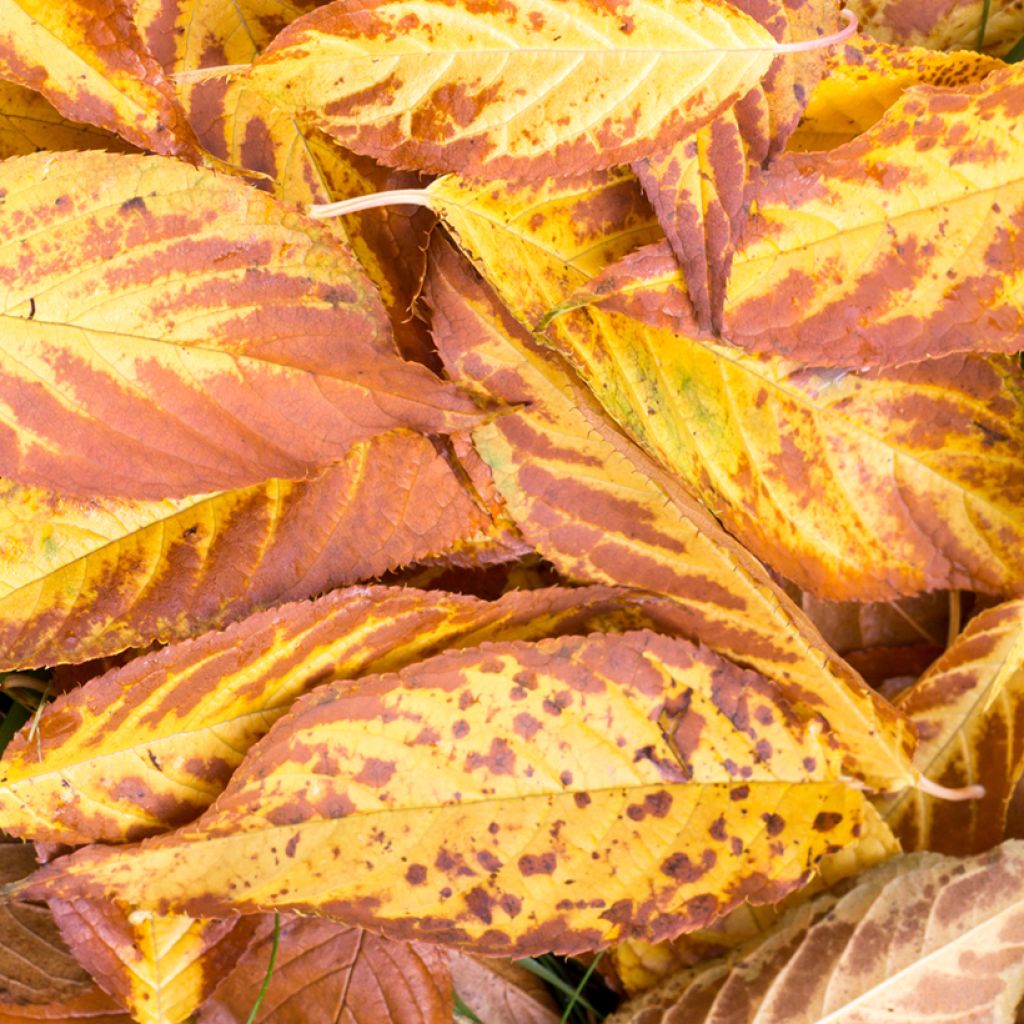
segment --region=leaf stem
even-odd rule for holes
[[[425,189],[398,189],[364,195],[332,203],[311,205],[306,212],[313,218],[324,219],[356,213],[375,208],[396,205],[414,205],[432,207],[433,197]]]
[[[856,32],[858,27],[858,20],[856,15],[852,10],[844,9],[839,13],[846,23],[838,32],[815,39],[795,42],[780,43],[771,48],[772,52],[783,53],[805,52],[829,47],[842,43]]]

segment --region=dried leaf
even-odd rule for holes
[[[0,762],[0,807],[5,827],[14,834],[57,843],[126,842],[191,821],[214,800],[248,749],[300,694],[326,681],[394,670],[448,646],[465,646],[496,638],[516,639],[663,624],[670,616],[659,610],[657,599],[607,588],[514,592],[494,603],[447,593],[373,587],[334,592],[312,603],[302,602],[259,613],[227,629],[144,656],[58,698],[9,743]]]
[[[478,1019],[489,1024],[561,1024],[561,1015],[548,989],[538,977],[516,963],[499,959],[474,957],[454,949],[450,956],[452,983],[455,991]]]
[[[811,94],[799,126],[788,142],[788,149],[801,152],[834,149],[872,127],[909,87],[917,85],[930,85],[953,88],[981,80],[990,73],[1004,66],[999,60],[968,50],[945,53],[919,47],[898,47],[861,36],[828,51],[822,80]]]
[[[323,920],[294,917],[281,922],[278,953],[268,989],[255,1020],[259,1024],[451,1024],[453,1013],[452,987],[446,952],[430,944],[394,941],[357,928]],[[197,1024],[243,1024],[249,1017],[254,997],[266,975],[272,940],[265,925],[262,939],[256,941],[202,1009]]]
[[[476,537],[489,521],[428,439],[402,431],[357,444],[339,462],[307,481],[270,480],[250,488],[172,501],[142,502],[74,498],[0,481],[0,669],[89,660],[129,648],[178,639],[229,623],[267,605],[303,598],[420,560]]]
[[[823,740],[819,723],[801,724],[772,683],[688,642],[642,632],[498,643],[439,655],[396,673],[324,686],[300,701],[250,754],[216,804],[192,826],[128,847],[93,846],[46,866],[18,889],[18,898],[111,897],[154,910],[207,915],[275,908],[321,913],[401,939],[445,942],[487,955],[527,955],[538,951],[578,952],[634,935],[656,940],[701,926],[742,902],[772,902],[799,885],[816,860],[855,839],[863,819],[864,795],[838,782],[839,759]]]
[[[89,900],[53,901],[50,905],[63,936],[81,965],[142,1024],[179,1024],[189,1018],[246,949],[254,933],[256,921],[247,917],[220,921],[197,920],[181,915],[157,915],[143,911],[129,912],[110,902]]]
[[[470,177],[540,179],[551,176],[572,176],[628,162],[648,150],[663,148],[716,117],[759,81],[772,62],[774,39],[752,19],[720,0],[694,0],[684,5],[666,0],[625,0],[613,9],[596,2],[552,4],[526,0],[500,8],[452,6],[437,0],[379,0],[368,8],[340,0],[289,25],[255,63],[246,80],[281,108],[309,120],[355,151],[403,167],[434,172],[456,171]]]
[[[841,899],[829,892],[794,910],[767,939],[730,961],[702,965],[693,975],[680,974],[663,995],[655,991],[607,1018],[610,1024],[653,1024],[684,1019],[690,1024],[808,1024],[832,1020],[861,1024],[880,1020],[1010,1021],[1024,993],[1021,922],[1024,911],[1024,843],[1007,843],[993,852],[962,861],[930,854],[900,857],[868,872]]]
[[[464,428],[480,419],[474,403],[420,367],[395,356],[383,309],[354,260],[330,234],[237,181],[163,158],[81,153],[27,156],[7,161],[0,168],[0,191],[7,190],[1,212],[8,243],[0,257],[0,276],[6,287],[3,354],[0,358],[0,410],[4,419],[0,473],[26,483],[88,495],[163,498],[250,485],[272,477],[305,477],[322,464],[343,455],[351,444],[400,425],[433,433]]]
[[[847,750],[849,773],[862,775],[881,788],[899,788],[911,781],[906,768],[910,737],[899,718],[827,646],[807,620],[772,582],[765,571],[671,478],[617,432],[563,365],[534,345],[454,256],[439,248],[434,251],[434,276],[430,284],[436,338],[446,364],[456,377],[469,376],[504,402],[530,401],[527,409],[503,416],[473,433],[474,443],[494,472],[496,483],[526,539],[570,579],[643,587],[674,597],[680,609],[678,631],[771,678],[792,703],[809,715],[820,714],[834,726],[836,740]]]
[[[947,651],[915,685],[901,693],[895,702],[914,724],[920,741],[914,760],[924,774],[945,785],[956,786],[979,783],[986,789],[983,799],[957,803],[938,801],[923,794],[904,794],[882,804],[885,815],[907,850],[927,849],[958,855],[983,851],[1002,841],[1010,800],[1024,769],[1024,601],[1011,601],[977,615]]]
[[[887,42],[915,45],[937,50],[977,49],[981,24],[985,20],[984,49],[994,53],[1005,53],[1024,33],[1024,6],[1016,0],[964,0],[954,3],[943,0],[851,0],[849,6],[857,15],[863,30],[869,35]]]
[[[173,88],[143,44],[130,18],[131,5],[125,0],[63,0],[58,5],[45,0],[0,0],[0,76],[43,94],[62,115],[73,121],[90,123],[117,133],[133,145],[159,153],[197,160],[200,151],[176,101]]]
[[[1024,191],[1024,145],[1013,131],[1024,108],[1024,66],[1014,65],[958,89],[923,86],[907,91],[874,126],[848,144],[826,153],[784,155],[762,178],[751,199],[757,203],[733,263],[724,318],[726,336],[749,350],[786,356],[814,366],[892,366],[955,352],[1016,352],[1024,319],[1021,301],[1024,234],[1020,229]]]
[[[103,149],[118,152],[131,151],[132,147],[113,134],[89,125],[68,121],[42,96],[31,90],[7,81],[0,81],[0,159],[29,154],[41,150],[72,150]]]
[[[998,594],[1019,592],[1024,584],[1024,378],[1015,359],[957,355],[873,374],[796,367],[782,360],[751,356],[702,335],[662,279],[673,258],[664,243],[635,254],[588,286],[599,304],[558,317],[556,338],[614,418],[700,494],[709,509],[754,553],[805,590],[833,600],[886,600],[934,588],[963,588]]]
[[[41,1004],[0,1004],[0,1024],[28,1024],[32,1022],[47,1021],[56,1024],[133,1024],[131,1017],[122,1011],[112,999],[97,987],[93,987],[83,994],[64,1001]]]

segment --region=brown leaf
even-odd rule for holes
[[[0,668],[85,661],[158,640],[165,642],[220,627],[264,606],[303,598],[385,572],[475,540],[490,522],[430,440],[401,430],[353,446],[340,461],[307,481],[271,480],[249,488],[172,501],[135,501],[75,498],[0,481]]]
[[[62,115],[73,121],[86,122],[117,133],[133,145],[163,154],[198,160],[200,151],[176,101],[173,88],[143,44],[130,17],[131,5],[125,0],[63,0],[57,5],[44,0],[0,0],[0,76],[42,93]]]
[[[88,900],[54,900],[49,904],[63,936],[80,964],[141,1024],[179,1024],[189,1018],[248,947],[258,922],[251,918],[235,918],[221,921],[197,920],[181,915],[163,915],[127,910],[111,902]]]
[[[562,1016],[548,990],[538,977],[514,962],[492,958],[480,958],[453,949],[450,956],[452,985],[464,1004],[482,1021],[488,1024],[559,1024]]]
[[[72,493],[153,499],[247,486],[272,477],[305,477],[358,442],[398,426],[434,433],[463,429],[481,419],[474,402],[418,365],[404,362],[395,353],[384,311],[355,260],[331,234],[236,180],[163,158],[91,153],[15,157],[0,166],[0,191],[7,190],[1,216],[9,241],[0,259],[0,276],[6,288],[0,383],[5,422],[0,433],[0,472],[22,482]]]
[[[866,773],[880,788],[898,788],[910,781],[905,772],[909,735],[891,709],[830,651],[815,630],[765,573],[676,482],[618,433],[562,364],[533,343],[454,255],[437,247],[429,291],[433,303],[435,335],[446,364],[456,377],[469,376],[504,402],[530,401],[528,408],[501,417],[473,433],[475,445],[494,472],[495,482],[526,539],[569,578],[641,587],[672,596],[681,610],[678,631],[773,679],[798,708],[832,722],[837,741],[846,745],[850,773]]]
[[[267,992],[254,1021],[271,1024],[451,1024],[453,1012],[452,986],[447,952],[431,944],[396,941],[353,927],[329,921],[287,916],[281,921],[278,952]],[[271,945],[270,925],[263,915],[261,938],[255,942],[202,1008],[197,1024],[245,1024],[267,971]]]
[[[94,986],[83,994],[62,1001],[43,1004],[0,1004],[0,1024],[28,1024],[41,1021],[57,1024],[133,1024],[131,1016],[124,1012],[106,993]]]
[[[1024,7],[1014,0],[998,0],[992,4],[984,0],[961,0],[955,3],[943,0],[852,0],[848,5],[857,15],[864,31],[869,35],[888,42],[914,45],[937,50],[971,50],[979,48],[979,31],[984,19],[986,23],[983,43],[985,50],[1000,54],[1005,53],[1024,33]]]
[[[6,828],[16,834],[54,842],[126,841],[163,831],[191,820],[214,800],[248,749],[299,695],[326,681],[397,669],[448,646],[461,647],[492,639],[535,639],[550,635],[673,626],[673,608],[651,596],[603,587],[510,593],[495,603],[438,592],[427,593],[400,588],[362,587],[260,613],[224,630],[144,656],[56,699],[9,743],[0,762],[0,807]]]

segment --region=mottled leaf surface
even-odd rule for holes
[[[743,244],[734,259],[724,318],[726,336],[746,349],[789,357],[814,366],[889,366],[960,351],[1017,351],[1024,315],[1021,303],[1024,206],[1024,147],[1014,130],[1024,109],[1024,69],[1017,64],[957,89],[923,86],[905,93],[874,126],[846,145],[826,153],[786,155],[775,162],[751,196],[758,206],[746,225]]]
[[[397,942],[353,926],[317,919],[288,916],[281,922],[277,957],[266,994],[254,1021],[264,1024],[451,1024],[453,1013],[452,981],[446,952],[433,944]],[[245,1024],[253,1007],[253,996],[266,976],[272,942],[267,920],[262,919],[262,934],[224,980],[198,1016],[198,1024]]]
[[[63,0],[59,5],[43,0],[2,0],[0,7],[0,76],[43,94],[63,116],[73,121],[86,122],[117,133],[133,145],[159,153],[198,160],[199,148],[176,101],[173,87],[143,44],[131,19],[131,5],[124,0]]]
[[[456,171],[470,177],[536,179],[578,175],[629,161],[648,149],[664,147],[712,119],[757,83],[771,63],[772,35],[739,10],[718,0],[625,0],[613,8],[593,0],[546,3],[529,0],[503,6],[453,6],[437,0],[378,0],[367,6],[339,0],[292,23],[256,61],[246,80],[281,107],[314,123],[355,151],[405,167],[434,172]]]
[[[495,956],[592,949],[631,935],[656,940],[704,925],[742,901],[773,902],[798,885],[820,857],[855,840],[863,817],[864,795],[838,781],[840,760],[824,741],[819,723],[801,723],[772,683],[684,640],[640,632],[493,644],[442,654],[397,673],[324,686],[300,701],[250,754],[216,804],[193,825],[132,847],[88,847],[41,870],[20,889],[20,897],[110,896],[156,910],[204,915],[275,908],[321,913],[401,939],[439,941]]]
[[[53,901],[49,904],[63,936],[79,962],[141,1024],[180,1024],[188,1019],[248,947],[257,922],[251,918],[234,918],[222,921],[196,920],[183,915],[158,915],[144,911],[129,911],[112,902],[89,900]]]
[[[859,36],[828,52],[821,81],[811,94],[798,128],[788,142],[788,148],[795,151],[828,150],[848,142],[874,125],[908,88],[917,85],[931,85],[952,88],[978,81],[1005,65],[997,59],[965,49],[947,53],[921,47],[902,47]]]
[[[588,287],[599,304],[558,317],[556,337],[612,416],[693,487],[707,505],[749,549],[804,589],[832,599],[885,600],[934,588],[969,588],[996,594],[1019,592],[1024,581],[1022,491],[1024,480],[1024,381],[1019,364],[1011,358],[955,355],[873,374],[797,367],[787,361],[749,355],[700,333],[682,302],[660,277],[673,260],[665,244],[637,253]]]
[[[0,472],[21,482],[89,495],[163,498],[250,485],[272,477],[305,477],[361,440],[401,425],[433,433],[464,428],[480,418],[471,400],[395,354],[384,310],[351,254],[331,234],[235,179],[163,158],[93,153],[63,156],[36,155],[7,160],[0,169],[0,218],[7,240],[0,254],[0,277],[6,292],[0,317],[5,341],[0,364]]]
[[[899,717],[839,659],[763,570],[679,485],[618,432],[562,363],[533,344],[455,257],[437,249],[430,288],[436,340],[451,373],[470,377],[509,404],[529,400],[530,408],[501,417],[474,432],[474,440],[524,537],[571,579],[642,587],[674,597],[682,613],[678,631],[771,678],[794,704],[809,714],[822,714],[835,728],[835,740],[848,751],[848,768],[885,789],[908,785],[907,752],[912,742]]]
[[[340,461],[306,481],[271,480],[248,488],[161,502],[77,498],[2,481],[0,492],[0,668],[14,668],[93,659],[152,642],[178,639],[227,624],[267,605],[303,598],[380,574],[471,541],[488,528],[488,518],[429,439],[400,430],[354,445]]]
[[[926,849],[961,855],[988,850],[1003,838],[1009,803],[1024,769],[1024,602],[1015,600],[976,615],[956,641],[917,683],[900,694],[895,702],[913,723],[920,741],[914,758],[923,773],[947,786],[955,787],[980,783],[986,789],[983,799],[959,803],[942,802],[921,794],[904,794],[880,805],[907,850]]]
[[[603,587],[510,593],[495,603],[448,593],[374,587],[337,591],[314,602],[295,603],[255,615],[221,633],[211,633],[137,659],[59,697],[10,742],[0,763],[0,807],[6,829],[25,838],[73,844],[132,840],[175,827],[194,818],[214,800],[246,752],[299,695],[324,682],[397,669],[448,646],[465,646],[496,638],[534,639],[554,634],[673,625],[672,609],[656,598]]]
[[[992,52],[1003,54],[1024,34],[1024,5],[1018,0],[963,0],[957,3],[946,0],[852,0],[849,6],[857,14],[860,24],[867,35],[887,42],[919,46],[937,50],[974,50],[978,46],[980,26],[985,20],[984,48]]]

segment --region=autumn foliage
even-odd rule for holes
[[[421,1024],[597,1021],[598,1009],[537,981],[538,956],[579,956],[621,1000],[616,1023],[1018,1020],[1024,992],[1024,166],[1021,3],[859,0],[844,11],[822,0],[0,0],[0,883],[0,1021]]]

